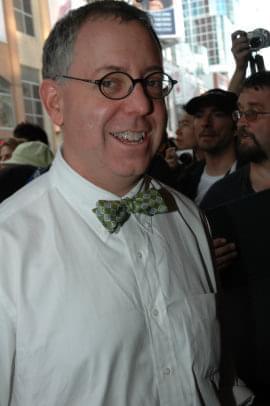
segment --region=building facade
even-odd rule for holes
[[[38,124],[44,128],[47,132],[53,148],[55,137],[51,134],[54,132],[42,106],[39,95],[39,86],[41,79],[41,69],[42,47],[50,29],[50,21],[47,1],[41,0],[0,0],[0,115],[0,139],[4,139],[10,137],[13,129],[18,122],[27,121]]]
[[[185,34],[186,41],[190,44],[192,50],[195,52],[198,46],[204,46],[207,50],[209,64],[212,75],[212,86],[219,86],[219,78],[224,81],[224,76],[228,75],[228,61],[231,57],[230,50],[230,36],[233,30],[235,11],[238,0],[182,0],[182,4],[184,20]],[[226,86],[228,84],[225,79]]]

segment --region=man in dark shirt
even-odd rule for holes
[[[253,193],[258,192],[270,188],[270,70],[263,72],[259,72],[246,79],[238,101],[239,110],[234,112],[234,116],[237,121],[239,144],[239,154],[245,160],[249,160],[250,164],[244,167],[237,172],[221,180],[211,187],[201,203],[201,208],[208,208],[217,206],[249,195]]]
[[[255,193],[254,189],[252,187],[250,177],[250,164],[248,164],[236,170],[237,171],[215,183],[210,189],[202,201],[200,205],[201,209],[209,209],[228,203]]]
[[[230,327],[230,336],[238,373],[254,391],[261,405],[269,404],[269,395],[268,390],[270,383],[269,374],[270,352],[269,348],[270,334],[269,324],[266,319],[270,306],[269,293],[270,289],[268,236],[269,230],[269,214],[268,203],[270,188],[270,71],[256,73],[245,80],[238,102],[238,110],[233,114],[237,121],[239,144],[239,151],[242,157],[250,160],[250,164],[243,167],[236,172],[218,182],[210,189],[201,203],[201,208],[205,209],[213,229],[214,237],[221,229],[231,232],[238,248],[239,254],[238,263],[232,268],[225,270],[225,274],[221,275],[224,294],[224,303],[226,322]]]

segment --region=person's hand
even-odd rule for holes
[[[231,50],[233,54],[235,61],[236,67],[235,65],[235,70],[229,84],[228,89],[229,91],[233,92],[237,95],[239,95],[241,91],[245,78],[249,60],[252,52],[246,32],[238,30],[231,34],[232,46]]]
[[[158,11],[163,9],[164,8],[163,4],[161,0],[150,0],[149,3],[149,7],[148,5],[149,11]]]
[[[174,147],[168,147],[165,152],[165,159],[167,163],[171,169],[176,169],[176,168],[178,165],[178,158],[176,152],[176,148]]]
[[[234,243],[228,243],[226,239],[224,238],[217,238],[213,239],[213,244],[215,257],[215,261],[216,267],[218,271],[225,269],[230,266],[237,256],[237,252],[236,247]]]
[[[243,31],[239,30],[238,30],[231,34],[232,43],[232,47],[231,50],[233,54],[235,60],[236,66],[237,69],[242,70],[246,70],[251,52],[249,41],[247,37],[247,33]]]

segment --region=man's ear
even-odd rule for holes
[[[55,81],[50,79],[46,79],[41,82],[40,88],[40,96],[46,109],[46,110],[54,124],[55,124],[61,127],[63,123],[63,116],[62,95],[61,86]]]

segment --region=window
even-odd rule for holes
[[[13,128],[15,124],[14,119],[12,96],[11,97],[10,85],[6,80],[1,77],[0,78],[0,128],[3,129],[8,129]]]
[[[32,122],[37,124],[43,127],[43,119],[42,106],[39,95],[39,70],[35,69],[25,66],[21,66],[22,84],[24,103],[26,117],[26,121]]]
[[[13,5],[15,14],[16,26],[17,30],[29,35],[34,36],[34,32],[33,21],[31,5],[31,0],[13,0]]]

